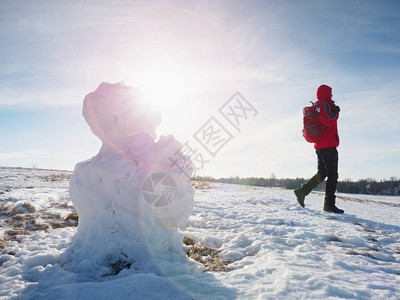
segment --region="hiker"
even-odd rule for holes
[[[302,207],[305,207],[304,202],[305,198],[310,192],[327,178],[325,194],[324,211],[343,214],[345,212],[335,206],[335,195],[338,177],[338,153],[337,148],[339,145],[339,137],[337,127],[337,120],[339,117],[340,107],[335,105],[335,103],[332,99],[332,88],[326,85],[321,85],[317,90],[317,101],[315,104],[320,113],[320,119],[325,128],[319,141],[314,144],[318,160],[318,172],[304,185],[300,189],[296,189],[294,192],[299,203]]]

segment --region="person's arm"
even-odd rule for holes
[[[339,107],[336,108],[338,109],[333,109],[331,110],[329,103],[325,101],[321,101],[323,102],[319,105],[320,111],[320,116],[321,120],[326,127],[330,127],[333,126],[334,122],[339,118]]]

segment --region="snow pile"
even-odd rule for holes
[[[191,163],[186,157],[175,155],[182,145],[171,136],[162,136],[158,142],[154,142],[156,126],[160,124],[160,114],[142,101],[136,90],[121,83],[114,84],[102,83],[97,90],[87,95],[84,100],[83,114],[93,133],[102,140],[102,147],[96,156],[86,161],[77,164],[70,182],[70,197],[79,216],[78,231],[68,252],[61,259],[66,268],[98,278],[112,273],[110,266],[117,266],[148,272],[161,273],[166,275],[193,272],[198,269],[197,264],[187,258],[182,241],[183,236],[178,232],[177,227],[185,226],[188,218],[193,210],[193,197],[194,191],[189,180],[177,166],[184,166],[184,172],[191,175]],[[174,164],[170,163],[173,157]]]

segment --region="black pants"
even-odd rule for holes
[[[338,152],[335,146],[331,148],[321,149],[317,149],[316,151],[318,159],[318,174],[320,178],[321,182],[327,177],[326,189],[325,193],[326,199],[334,204],[338,178]]]

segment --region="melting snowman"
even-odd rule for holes
[[[83,105],[83,115],[91,130],[103,142],[98,154],[90,159],[77,164],[70,182],[70,197],[79,216],[77,232],[64,259],[66,265],[78,272],[88,273],[87,275],[99,277],[109,274],[111,265],[121,262],[134,270],[167,274],[175,274],[193,272],[199,269],[198,265],[187,258],[182,243],[182,235],[178,228],[184,227],[193,209],[193,198],[194,190],[187,175],[192,173],[193,163],[180,152],[182,145],[171,136],[162,136],[155,143],[155,131],[161,120],[161,113],[144,102],[137,89],[118,83],[114,84],[102,83],[96,90],[85,97]]]

